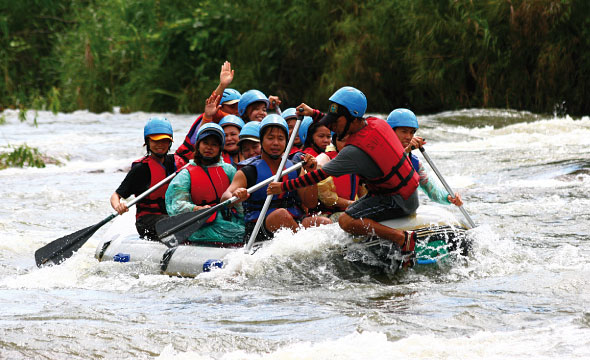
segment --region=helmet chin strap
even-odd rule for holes
[[[325,147],[323,148],[319,147],[314,141],[312,144],[312,148],[319,154],[325,152]]]
[[[219,157],[212,156],[214,157],[207,157],[203,156],[200,152],[197,151],[196,153],[196,157],[199,163],[203,164],[204,165],[211,165],[216,163],[218,158]]]
[[[265,151],[263,147],[262,149],[262,153],[263,152],[273,160],[277,160],[281,158],[281,155],[273,155]]]
[[[347,121],[342,133],[338,133],[336,134],[337,138],[337,140],[343,140],[345,137],[349,129],[352,122],[351,120],[347,118]]]
[[[170,143],[170,145],[165,154],[159,154],[152,151],[149,146],[149,142],[146,137],[145,145],[147,149],[148,155],[152,155],[159,159],[161,159],[165,157],[171,149],[172,143]]]

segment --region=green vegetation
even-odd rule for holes
[[[13,151],[6,153],[0,153],[0,170],[10,167],[23,167],[27,166],[30,167],[45,168],[46,163],[61,164],[58,160],[42,155],[36,148],[32,148],[25,144],[15,148],[13,147]]]
[[[121,106],[123,111],[144,111],[201,112],[206,98],[217,84],[219,69],[224,60],[229,60],[236,71],[233,87],[243,91],[254,88],[280,96],[289,107],[303,101],[324,109],[331,93],[342,85],[356,86],[367,94],[370,112],[387,112],[396,107],[409,107],[420,113],[468,107],[499,107],[550,113],[558,109],[573,115],[590,113],[590,102],[586,101],[590,85],[590,2],[583,0],[391,0],[343,1],[313,0],[192,0],[24,0],[1,2],[0,7],[0,107],[47,109],[55,112],[88,109],[95,112],[110,111],[113,106]]]

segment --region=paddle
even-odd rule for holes
[[[276,104],[276,102],[273,102],[274,107],[276,112],[278,115],[282,115],[282,112],[279,106],[279,105]]]
[[[186,240],[196,231],[204,225],[209,217],[217,211],[237,201],[239,199],[235,196],[210,208],[204,209],[194,212],[185,213],[173,216],[163,219],[156,223],[156,231],[161,242],[170,248],[177,246]],[[249,195],[274,181],[273,176],[247,189]],[[298,163],[284,170],[283,173],[289,173],[302,167],[304,163]]]
[[[452,196],[454,196],[454,192],[445,180],[440,172],[428,155],[423,147],[420,147],[419,149],[424,157],[438,177],[443,185],[447,191]],[[473,221],[467,212],[463,207],[464,206],[459,206],[460,211],[461,211],[471,227],[472,228],[477,227]]]
[[[98,223],[73,233],[57,239],[49,243],[35,251],[36,266],[40,267],[50,263],[57,265],[69,258],[100,228],[118,215],[118,212],[110,215]],[[187,164],[152,187],[137,197],[126,206],[131,207],[177,175],[183,169],[189,165]]]
[[[295,138],[300,126],[300,124],[303,118],[303,115],[298,115],[294,128],[289,139],[289,141],[285,150],[282,157],[277,173],[275,174],[274,181],[279,182],[283,174],[283,169],[287,160],[287,158],[293,145]],[[265,202],[256,223],[253,231],[245,248],[245,252],[248,254],[257,236],[271,202],[274,195],[271,194],[266,197]],[[301,112],[304,110],[302,108],[298,110]]]

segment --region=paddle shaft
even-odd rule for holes
[[[235,195],[219,204],[194,214],[195,216],[185,220],[171,227],[159,235],[160,240],[169,247],[177,246],[179,242],[186,240],[184,239],[178,239],[174,234],[184,229],[194,223],[205,218],[207,218],[220,209],[230,205],[239,200]],[[275,179],[271,177],[247,189],[248,194],[255,192],[271,183]],[[302,167],[304,163],[298,163],[284,170],[284,173],[289,173]],[[191,229],[190,234],[199,229],[199,228]],[[165,221],[169,221],[175,217],[171,217]]]
[[[454,197],[454,192],[444,178],[427,153],[423,147],[420,147],[419,149],[424,157],[438,177],[445,188],[450,195]],[[461,211],[471,227],[472,228],[477,227],[473,221],[470,216],[467,212],[463,207],[464,206],[459,206],[460,211]]]
[[[77,250],[101,227],[120,214],[113,213],[98,223],[94,225],[57,239],[36,250],[35,255],[36,263],[39,268],[50,261],[55,264],[59,264],[71,256]],[[146,191],[138,196],[126,206],[130,207],[134,205],[139,201],[157,189],[177,175],[180,171],[188,166],[187,164]]]
[[[275,176],[274,181],[279,182],[283,174],[282,170],[284,167],[291,149],[293,145],[296,135],[298,132],[303,116],[299,115],[297,118],[295,125],[290,137],[277,172]],[[265,216],[274,195],[271,194],[266,197],[265,202],[256,223],[252,233],[246,246],[245,247],[245,252],[249,253],[261,227],[264,221]]]
[[[282,116],[282,112],[279,106],[280,105],[277,105],[274,101],[273,104],[275,108],[275,110],[277,114]]]
[[[128,204],[127,205],[128,208],[131,207],[144,198],[156,190],[164,184],[170,181],[182,170],[186,168],[189,164],[188,163],[170,175],[153,186],[143,193],[138,196]]]

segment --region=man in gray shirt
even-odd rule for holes
[[[288,181],[271,183],[268,188],[268,194],[276,194],[315,184],[330,176],[339,176],[347,174],[356,174],[367,184],[368,194],[350,205],[339,219],[339,223],[343,230],[354,235],[376,235],[381,238],[388,239],[400,246],[404,257],[404,266],[413,265],[416,236],[414,232],[403,231],[380,224],[381,221],[411,214],[417,209],[419,203],[416,191],[419,179],[399,140],[391,128],[384,120],[370,117],[366,119],[362,117],[366,110],[366,99],[363,93],[353,87],[345,87],[340,89],[330,97],[330,112],[326,115],[303,104],[297,107],[302,115],[307,115],[336,132],[337,136],[342,139],[347,137],[346,145],[335,158],[322,168]],[[307,154],[302,159],[306,162],[316,161],[311,155]]]

